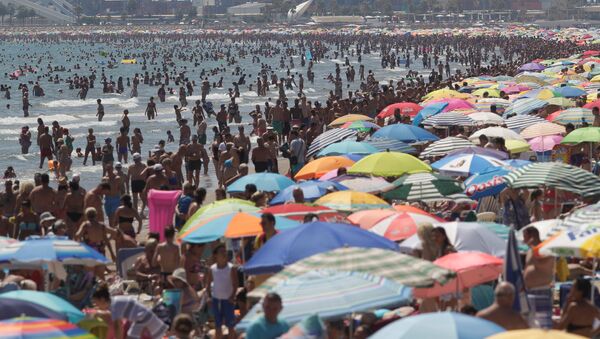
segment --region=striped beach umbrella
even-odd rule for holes
[[[364,192],[373,194],[377,194],[381,192],[385,192],[391,190],[395,186],[383,178],[379,177],[367,177],[357,176],[343,175],[332,180],[351,190],[360,192]]]
[[[513,117],[509,118],[505,121],[507,128],[518,132],[532,125],[546,121],[544,119],[538,116],[528,115],[518,115]]]
[[[600,228],[600,204],[593,204],[576,210],[567,216],[560,224],[560,226],[574,232],[583,231],[590,228]]]
[[[421,123],[425,125],[446,127],[444,126],[471,126],[476,124],[475,121],[468,116],[460,113],[452,112],[445,112],[447,113],[442,113],[429,117]]]
[[[412,146],[407,143],[393,139],[387,138],[371,138],[373,139],[366,140],[361,143],[367,144],[376,148],[380,151],[388,151],[386,150],[397,152],[412,154],[417,153],[417,150]]]
[[[469,140],[473,142],[479,142],[479,136],[484,135],[490,138],[502,138],[506,140],[520,140],[525,141],[524,138],[514,131],[510,129],[502,127],[489,127],[477,131],[470,136],[469,135]]]
[[[510,101],[505,99],[497,98],[480,98],[482,99],[478,99],[476,103],[474,104],[477,110],[485,112],[490,111],[492,105],[496,106],[496,107],[498,113],[503,113],[508,106],[510,106]]]
[[[566,231],[548,239],[538,246],[539,251],[542,254],[567,257],[588,258],[596,258],[600,257],[600,228],[592,228],[580,232]]]
[[[418,225],[422,223],[436,223],[443,222],[443,219],[430,215],[426,215],[418,213],[402,212],[395,212],[395,213],[387,217],[368,228],[369,231],[382,236],[393,241],[401,241],[411,236],[417,232]]]
[[[520,133],[521,136],[526,139],[532,139],[538,137],[557,135],[565,133],[565,127],[557,124],[546,122],[542,122],[530,126],[522,130]]]
[[[425,150],[420,154],[419,158],[431,158],[435,157],[444,156],[454,151],[470,147],[475,145],[471,142],[463,138],[453,137],[448,137],[434,142],[425,148]]]
[[[307,152],[307,158],[309,158],[316,154],[321,150],[330,145],[343,140],[352,138],[356,136],[358,132],[352,129],[335,128],[326,131],[321,134],[314,139],[310,145]]]
[[[61,320],[24,317],[20,317],[7,320],[0,321],[0,337],[6,339],[35,339],[39,338],[50,339],[66,339],[70,338],[79,339],[93,339],[97,337],[85,331],[73,324]]]
[[[359,121],[348,122],[341,125],[340,128],[351,129],[363,132],[367,132],[371,130],[376,130],[381,128],[380,126],[372,122],[359,120]]]
[[[544,163],[533,163],[514,170],[505,176],[506,182],[508,186],[516,188],[536,188],[540,186],[545,186],[559,189],[577,194],[586,197],[600,194],[600,178],[592,173],[577,167],[556,162],[548,162]]]
[[[476,125],[497,125],[499,126],[504,124],[505,122],[503,118],[499,115],[491,112],[478,112],[470,114],[469,113],[468,117],[474,120]]]
[[[546,101],[540,99],[534,98],[526,98],[522,99],[519,99],[515,101],[505,110],[504,115],[512,114],[514,113],[520,115],[527,114],[544,107],[548,104]]]
[[[386,199],[391,199],[409,201],[432,201],[452,199],[462,195],[464,188],[462,184],[454,179],[433,173],[417,173],[403,176],[393,182],[396,188],[383,194]]]
[[[454,272],[435,265],[428,261],[401,254],[395,251],[376,248],[343,247],[331,251],[318,254],[299,261],[287,267],[282,271],[271,277],[258,287],[249,293],[249,297],[262,297],[280,282],[317,269],[331,269],[340,271],[363,272],[387,278],[405,286],[416,287],[430,287],[437,283],[444,284],[455,276]]]
[[[555,112],[550,115],[547,120],[557,123],[565,125],[570,123],[576,126],[581,126],[585,122],[590,123],[594,121],[594,117],[591,109],[578,107],[576,108],[572,108]]]

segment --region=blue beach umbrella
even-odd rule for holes
[[[448,156],[432,164],[431,167],[446,175],[455,176],[466,176],[482,172],[491,167],[502,167],[506,165],[503,161],[493,157],[474,154],[457,154]]]
[[[417,126],[424,120],[429,117],[440,113],[445,109],[448,104],[447,102],[438,102],[440,103],[436,103],[430,104],[424,107],[413,119],[413,125]]]
[[[503,176],[507,175],[510,171],[501,167],[492,167],[480,173],[476,173],[464,181],[465,187],[465,192],[467,196],[473,199],[480,199],[484,197],[498,195],[506,186]]]
[[[326,156],[330,156],[350,154],[371,154],[379,152],[377,148],[367,143],[354,141],[345,140],[340,142],[332,144],[326,147],[318,153],[317,157]]]
[[[0,298],[0,320],[5,320],[23,316],[36,317],[51,319],[68,320],[67,315],[31,301],[9,298],[4,298]]]
[[[289,201],[293,201],[293,192],[296,188],[300,188],[304,194],[304,199],[308,201],[312,201],[317,199],[326,194],[329,188],[333,187],[337,190],[347,190],[348,188],[336,182],[328,181],[310,180],[289,186],[278,193],[269,203],[271,205],[276,205],[285,203]]]
[[[392,151],[413,154],[417,153],[417,150],[412,146],[407,143],[393,139],[387,138],[374,138],[367,140],[363,141],[363,143],[366,143],[378,149],[378,152],[387,151],[387,150]]]
[[[436,339],[440,338],[449,339],[482,339],[498,333],[505,332],[505,329],[490,321],[458,313],[450,312],[441,312],[437,313],[426,313],[408,317],[392,322],[374,334],[370,339]]]
[[[535,98],[523,98],[515,101],[506,109],[504,113],[504,117],[514,113],[518,115],[527,114],[541,108],[545,107],[549,102],[539,99]]]
[[[261,247],[244,266],[244,272],[248,274],[255,274],[274,273],[297,261],[310,256],[343,247],[379,248],[393,250],[397,250],[396,243],[378,235],[358,227],[346,224],[322,222],[318,221],[304,224],[279,234],[272,238]]]
[[[65,315],[70,323],[77,323],[84,318],[84,314],[69,302],[51,293],[26,290],[18,290],[0,294],[0,301],[5,299],[27,301],[47,308],[55,312]]]
[[[237,180],[227,188],[227,193],[235,193],[244,192],[247,184],[254,184],[259,191],[272,192],[277,192],[282,190],[289,186],[294,184],[294,181],[287,177],[279,174],[271,173],[257,173],[244,176]]]
[[[562,96],[570,98],[579,97],[587,94],[587,92],[579,88],[574,87],[570,86],[565,86],[554,89],[554,92],[556,92],[562,95]]]
[[[439,140],[439,138],[426,130],[416,126],[404,124],[394,124],[386,126],[375,132],[372,136],[374,138],[387,138],[409,143],[425,141],[434,141]]]
[[[66,237],[30,237],[23,241],[10,244],[4,247],[0,248],[0,263],[40,265],[46,264],[50,262],[61,262],[65,264],[92,266],[100,264],[106,264],[110,262],[106,257],[85,244],[70,240]]]

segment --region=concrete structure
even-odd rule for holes
[[[289,10],[287,15],[288,19],[289,22],[293,22],[302,17],[312,4],[314,0],[308,0]]]
[[[105,14],[109,13],[114,14],[120,14],[124,13],[128,14],[132,14],[140,16],[149,15],[173,15],[180,11],[186,14],[190,13],[193,9],[192,0],[137,0],[134,13],[129,13],[128,7],[128,0],[103,0],[103,10],[101,14]]]
[[[17,7],[22,6],[34,10],[38,16],[44,18],[53,23],[66,24],[71,24],[76,22],[76,17],[73,6],[65,0],[0,0],[1,3],[7,4],[11,3]]]
[[[227,14],[234,16],[260,16],[265,14],[266,9],[269,4],[267,3],[250,2],[227,8]]]

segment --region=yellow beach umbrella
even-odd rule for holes
[[[530,146],[527,142],[520,140],[505,140],[505,145],[508,151],[512,153],[519,153],[526,152],[530,150]]]
[[[504,332],[494,335],[488,337],[485,339],[579,339],[586,338],[581,336],[567,333],[563,331],[553,330],[529,329],[525,330],[516,330]]]
[[[436,100],[449,98],[466,99],[464,100],[468,99],[472,96],[466,93],[461,93],[457,91],[446,88],[442,89],[436,90],[431,92],[423,97],[424,102],[425,101]]]
[[[342,125],[345,123],[349,122],[360,121],[373,121],[373,119],[365,115],[357,114],[350,114],[343,116],[336,119],[327,126],[332,127],[334,127]]]
[[[405,174],[409,174],[425,172],[431,172],[431,167],[414,156],[408,154],[397,152],[380,152],[364,157],[353,165],[347,172],[351,174],[362,174],[386,177],[397,177]]]
[[[540,253],[550,255],[566,257],[587,258],[596,258],[600,257],[600,228],[593,228],[579,232],[571,231],[565,231],[554,236],[546,240],[537,247]]]
[[[473,95],[480,97],[483,97],[487,92],[488,96],[488,97],[492,97],[499,98],[500,96],[500,91],[496,89],[484,88],[482,88],[472,92],[472,96]]]

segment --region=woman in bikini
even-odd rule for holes
[[[99,252],[100,254],[105,255],[107,247],[113,261],[116,262],[116,256],[113,250],[112,246],[110,246],[108,236],[107,229],[105,225],[97,220],[97,210],[93,207],[88,207],[85,211],[86,221],[82,223],[80,228],[76,234],[74,239],[77,241],[81,241]],[[103,280],[105,268],[103,265],[95,266],[95,274]]]
[[[82,189],[80,189],[78,182],[72,181],[69,184],[70,191],[65,196],[63,204],[66,216],[67,232],[70,238],[74,238],[73,237],[79,228],[81,223],[84,209],[84,202],[85,194]]]
[[[587,279],[579,278],[574,283],[567,297],[567,301],[564,305],[562,315],[560,320],[556,327],[561,330],[565,330],[569,333],[580,335],[586,337],[592,337],[600,332],[600,331],[594,328],[595,323],[600,319],[600,310],[590,300],[592,288],[596,288]]]
[[[19,240],[23,240],[32,235],[43,235],[43,230],[40,226],[39,217],[31,208],[31,203],[29,199],[24,199],[21,204],[21,210],[15,218],[15,224],[17,227],[15,228],[16,234],[12,237]]]
[[[206,268],[203,262],[203,253],[205,248],[204,244],[187,244],[187,248],[182,258],[183,262],[182,266],[185,268],[188,282],[195,290],[202,290],[202,282],[203,276]]]
[[[117,208],[117,209],[114,215],[114,220],[113,224],[118,226],[119,229],[125,234],[135,239],[137,234],[141,233],[142,220],[139,214],[133,206],[132,199],[130,195],[123,195],[121,198],[121,206]],[[138,220],[138,228],[136,233],[133,226],[134,220]]]

